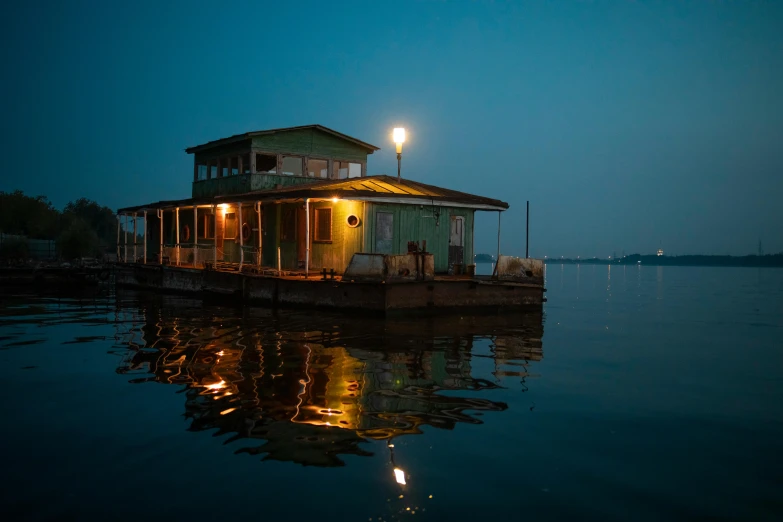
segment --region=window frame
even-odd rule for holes
[[[279,159],[281,170],[278,174],[282,176],[293,177],[308,177],[307,170],[305,167],[305,156],[300,155],[296,154],[280,154],[280,159]],[[295,158],[299,160],[300,164],[300,168],[301,174],[286,174],[284,165],[286,158]]]
[[[305,171],[305,176],[310,179],[319,180],[327,180],[331,179],[331,171],[330,158],[322,157],[307,156],[307,165]],[[326,163],[326,177],[312,176],[312,178],[309,174],[311,161],[322,161]]]
[[[332,170],[330,179],[339,180],[344,180],[355,179],[364,177],[365,168],[364,166],[364,162],[360,161],[339,159],[332,159]],[[340,164],[345,162],[348,166],[347,168],[348,176],[345,178],[339,178],[339,166],[335,164]],[[355,164],[359,166],[359,177],[350,177],[350,164]]]
[[[314,208],[313,217],[313,243],[329,244],[333,242],[333,209],[331,206],[325,207]],[[328,229],[329,233],[328,239],[319,238],[319,213],[329,211],[329,225]]]
[[[238,217],[236,212],[226,212],[223,217],[223,240],[236,240],[238,237],[238,225],[236,224],[238,221]],[[229,237],[227,234],[227,223],[229,220],[229,216],[233,216],[233,220],[235,223],[234,228],[235,226],[235,233],[233,237]]]
[[[216,218],[215,214],[211,213],[206,213],[201,216],[202,220],[199,224],[198,239],[215,239],[215,228]]]

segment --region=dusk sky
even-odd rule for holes
[[[767,252],[783,251],[783,2],[481,2],[456,1],[398,2],[291,1],[277,2],[18,2],[5,6],[2,19],[2,129],[4,161],[0,189],[47,195],[59,208],[72,199],[85,196],[113,208],[191,196],[192,160],[184,148],[245,131],[318,123],[379,146],[382,150],[369,157],[368,174],[397,173],[391,128],[404,125],[410,134],[403,155],[403,177],[508,201],[512,209],[502,215],[502,254],[524,254],[524,201],[531,200],[531,255],[538,257],[651,253],[660,246],[668,253],[755,254],[760,238]],[[476,223],[476,251],[495,252],[497,213],[482,213]]]

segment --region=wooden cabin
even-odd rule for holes
[[[186,149],[194,157],[191,199],[158,202],[120,209],[121,218],[143,218],[143,244],[127,244],[118,230],[118,256],[126,261],[159,262],[198,268],[211,265],[281,269],[290,272],[332,270],[341,275],[355,253],[407,254],[411,241],[434,255],[435,272],[446,273],[455,265],[472,264],[474,252],[474,211],[503,211],[509,207],[505,202],[386,175],[367,176],[367,157],[379,148],[318,124],[239,134]]]

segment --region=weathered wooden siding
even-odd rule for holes
[[[280,249],[281,265],[283,269],[297,269],[298,265],[297,244],[296,237],[288,240],[284,240],[282,235],[283,217],[287,210],[296,211],[299,207],[303,206],[303,203],[296,203],[294,204],[286,204],[276,205],[279,207],[278,236],[279,240],[278,245]],[[274,267],[278,263],[275,260]]]
[[[206,198],[221,195],[243,194],[252,191],[265,190],[274,188],[278,185],[283,186],[288,186],[314,182],[314,178],[295,176],[289,176],[261,173],[234,175],[193,182],[192,187],[192,198]]]
[[[359,161],[364,162],[367,158],[367,150],[356,144],[325,132],[315,129],[302,129],[252,137],[252,148],[259,151],[286,153],[297,155],[334,158],[335,159]]]
[[[277,249],[279,242],[280,222],[281,212],[280,205],[268,204],[262,206],[262,232],[263,236],[262,257],[264,266],[273,267],[277,267]]]
[[[378,204],[367,202],[364,231],[364,242],[367,252],[375,252],[376,244],[376,216],[378,212],[387,212],[393,214],[393,235],[392,254],[407,253],[407,241],[427,241],[427,251],[434,254],[435,268],[436,272],[446,272],[448,268],[448,253],[451,216],[462,216],[464,220],[464,262],[470,264],[473,259],[473,228],[474,210],[456,207],[434,207],[427,205]]]

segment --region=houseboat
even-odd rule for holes
[[[367,175],[367,158],[380,148],[318,124],[238,134],[186,149],[193,156],[192,195],[189,199],[163,201],[119,209],[117,285],[200,294],[221,294],[245,301],[281,306],[308,306],[361,309],[385,313],[393,310],[540,306],[544,300],[543,261],[499,256],[492,276],[477,276],[471,268],[474,255],[474,215],[476,211],[504,212],[508,203],[388,175]]]

